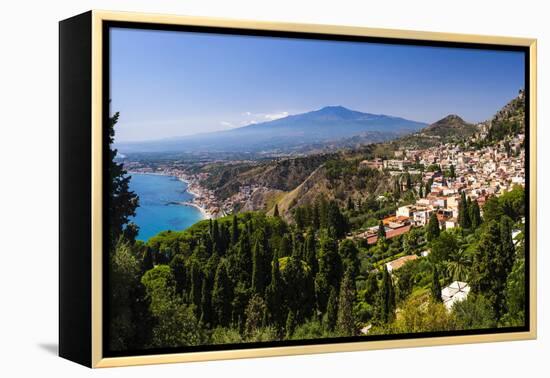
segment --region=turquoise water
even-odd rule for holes
[[[203,218],[202,213],[196,208],[179,204],[174,202],[182,202],[191,200],[194,197],[186,191],[188,185],[174,177],[157,175],[141,174],[131,174],[130,189],[139,195],[140,202],[140,206],[136,211],[136,215],[133,220],[139,227],[139,233],[137,239],[145,241],[161,231],[168,230],[172,230],[177,231],[184,230]]]

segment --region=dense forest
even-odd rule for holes
[[[463,195],[460,206],[459,228],[441,231],[434,214],[425,227],[418,227],[399,237],[387,239],[382,226],[376,244],[370,245],[350,237],[350,231],[372,224],[399,205],[422,197],[422,189],[415,189],[415,178],[404,176],[388,188],[390,201],[383,203],[371,197],[342,200],[320,196],[310,203],[294,208],[291,219],[282,218],[277,207],[268,215],[264,212],[246,212],[213,220],[204,220],[183,231],[164,231],[145,242],[136,240],[136,226],[130,220],[139,204],[137,196],[129,190],[129,178],[121,164],[115,162],[116,150],[111,150],[111,171],[109,275],[109,346],[114,351],[199,345],[353,336],[368,335],[492,328],[524,325],[525,318],[525,255],[523,239],[524,192],[521,186],[498,197],[491,197],[482,210]],[[455,280],[468,281],[473,289],[467,300],[457,303],[449,312],[441,302],[441,288]],[[335,181],[356,180],[355,164],[328,161],[326,176]],[[392,273],[386,269],[385,262],[406,255],[420,255],[426,248],[432,252],[426,257],[420,257]],[[361,172],[364,186],[380,180],[377,170]],[[117,118],[118,114],[111,121],[111,139]],[[519,230],[518,237],[512,238],[513,230]]]

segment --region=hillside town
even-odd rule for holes
[[[377,159],[361,161],[361,165],[369,168],[389,171],[390,175],[399,176],[406,174],[420,176],[421,180],[415,187],[416,192],[421,194],[419,199],[414,203],[398,207],[394,215],[382,219],[387,239],[407,233],[413,227],[425,227],[431,216],[435,211],[441,230],[458,227],[459,205],[462,191],[471,201],[476,201],[481,209],[490,196],[497,196],[511,190],[515,185],[525,186],[525,151],[522,147],[525,139],[525,134],[518,134],[509,141],[479,149],[463,149],[458,145],[450,143],[422,150],[399,150],[396,154],[400,159]],[[379,226],[373,226],[355,236],[366,240],[370,244],[376,244]],[[427,167],[429,170],[419,170],[415,167]]]

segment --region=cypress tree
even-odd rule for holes
[[[436,212],[432,212],[429,221],[426,234],[427,240],[430,241],[434,240],[439,237],[440,233],[439,222],[437,218]]]
[[[183,255],[178,254],[171,260],[169,265],[176,284],[176,293],[183,297],[187,296],[184,289],[188,278],[186,272],[185,259]]]
[[[454,179],[455,178],[456,178],[455,168],[453,164],[451,164],[450,167],[450,177]]]
[[[319,230],[320,226],[320,213],[319,204],[316,202],[313,207],[312,214],[312,226],[315,231]]]
[[[232,219],[231,238],[231,243],[232,245],[236,245],[239,239],[239,233],[238,220],[236,215],[233,215]]]
[[[319,271],[315,280],[317,298],[319,309],[322,313],[325,311],[330,291],[330,287],[334,287],[338,293],[340,283],[342,276],[342,262],[338,250],[338,245],[336,240],[325,233],[321,237],[319,255]]]
[[[428,196],[429,193],[430,195],[431,190],[431,186],[429,182],[428,181],[425,185],[424,197]]]
[[[378,304],[379,321],[383,323],[388,323],[394,320],[395,314],[395,293],[393,285],[392,278],[389,272],[384,267],[383,274],[382,283],[381,287],[379,291]]]
[[[208,282],[205,276],[202,281],[201,296],[201,316],[200,320],[203,325],[207,325],[211,324],[211,294]]]
[[[271,280],[270,284],[266,290],[267,303],[269,311],[270,320],[272,324],[279,328],[283,325],[282,311],[283,307],[283,285],[280,272],[279,263],[279,259],[274,255],[271,267]]]
[[[139,205],[139,198],[134,192],[129,189],[129,185],[131,177],[124,168],[123,164],[116,161],[117,150],[112,148],[115,136],[115,132],[114,128],[118,121],[120,113],[116,112],[113,116],[109,118],[108,127],[109,151],[108,159],[109,169],[108,189],[109,199],[108,203],[109,205],[109,240],[113,249],[123,231],[125,225],[127,225],[132,217],[136,215],[135,211]]]
[[[284,257],[291,256],[292,254],[292,242],[288,234],[286,234],[282,237],[279,250],[279,257]]]
[[[396,200],[400,198],[401,196],[401,184],[399,178],[395,178],[394,183],[394,188],[393,193]]]
[[[347,220],[341,212],[335,200],[331,200],[328,206],[328,228],[334,230],[335,236],[339,239],[344,237],[348,229]]]
[[[477,199],[475,202],[474,200],[470,208],[470,215],[471,225],[473,229],[476,229],[481,225],[482,221],[481,217],[479,203],[478,205]]]
[[[295,315],[293,311],[292,310],[288,312],[288,313],[286,321],[286,328],[285,326],[286,332],[286,339],[290,339],[295,330],[296,324]]]
[[[441,293],[441,287],[439,279],[439,274],[436,266],[434,263],[432,274],[432,281],[431,290],[432,300],[435,302],[442,302]]]
[[[461,194],[461,199],[459,205],[459,211],[458,222],[461,227],[465,229],[467,229],[471,227],[470,213],[469,212],[468,202],[464,191],[462,191]]]
[[[376,275],[376,273],[368,273],[368,277],[366,281],[366,286],[364,296],[364,300],[369,304],[374,305],[376,301],[378,293],[379,288],[378,287],[378,281]]]
[[[274,212],[273,215],[274,217],[278,217],[280,216],[279,213],[278,204],[275,204]]]
[[[336,290],[334,287],[331,287],[328,301],[327,305],[326,316],[326,323],[327,329],[331,331],[335,329],[336,323],[338,319],[338,298]]]
[[[317,273],[319,269],[318,266],[318,262],[316,254],[316,244],[314,231],[311,228],[307,233],[304,247],[305,249],[305,260],[311,270],[313,278]]]
[[[232,296],[231,283],[227,273],[226,261],[222,259],[217,267],[212,292],[211,304],[216,324],[223,326],[228,326],[231,319],[231,304]]]
[[[347,202],[347,210],[349,211],[353,211],[355,208],[354,204],[351,198],[352,197],[348,197]]]
[[[342,260],[343,271],[347,272],[351,275],[351,279],[354,285],[355,277],[359,274],[360,264],[359,256],[359,251],[356,246],[353,240],[349,239],[345,239],[340,243],[339,248],[339,253]]]
[[[495,275],[492,283],[495,300],[495,314],[498,320],[505,313],[506,291],[506,284],[516,258],[515,248],[512,237],[512,233],[513,221],[507,216],[502,216],[499,226],[500,236],[500,244],[499,253],[494,255]]]
[[[411,176],[408,172],[406,175],[406,186],[407,190],[411,190],[412,188],[412,181]]]
[[[252,271],[252,280],[251,285],[252,291],[260,296],[264,295],[264,285],[266,277],[266,273],[264,270],[265,265],[264,258],[264,252],[262,244],[258,239],[254,246],[253,252]]]
[[[338,313],[337,326],[338,334],[342,336],[351,336],[355,335],[355,322],[353,314],[353,303],[355,296],[355,285],[351,271],[348,270],[345,275],[340,286],[340,291],[338,303]]]
[[[239,243],[239,248],[237,253],[238,257],[240,275],[239,280],[247,283],[247,286],[250,282],[252,267],[252,255],[249,236],[248,230],[245,230],[242,234]]]
[[[199,312],[200,310],[200,303],[202,291],[202,286],[201,288],[202,280],[201,273],[196,263],[194,262],[191,264],[190,279],[191,286],[189,294],[189,303],[194,304]]]
[[[377,236],[377,241],[386,240],[386,234],[385,227],[382,220],[379,221]]]
[[[265,325],[265,317],[267,309],[265,302],[261,297],[257,295],[253,295],[249,301],[245,311],[246,322],[245,323],[245,336],[249,337],[253,336],[256,331]]]

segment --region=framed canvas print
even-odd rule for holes
[[[536,41],[531,39],[277,23],[92,11],[60,22],[60,356],[87,366],[98,367],[526,339],[536,338]]]

